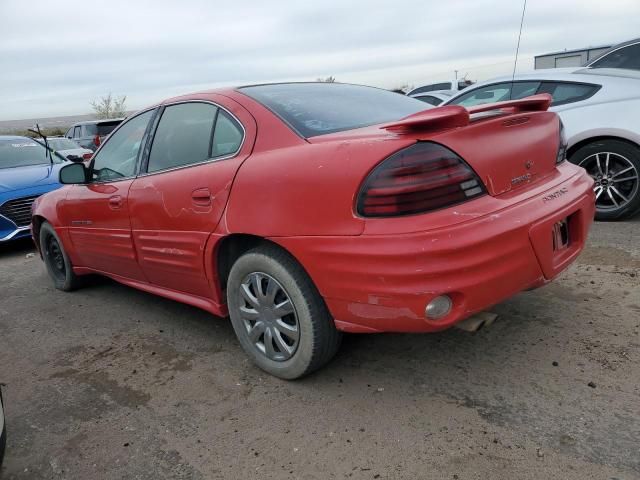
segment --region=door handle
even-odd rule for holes
[[[192,191],[192,197],[193,203],[202,206],[206,206],[211,205],[212,196],[210,190],[207,188],[200,188]]]
[[[109,198],[109,204],[110,208],[114,209],[118,209],[122,207],[123,201],[122,197],[119,195],[114,195]]]

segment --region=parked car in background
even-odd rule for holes
[[[79,146],[75,141],[64,137],[47,137],[47,142],[46,142],[51,150],[61,156],[66,160],[74,160],[78,159],[83,160],[89,160],[93,154],[93,151]],[[34,140],[44,146],[45,146],[45,141],[40,138],[34,138]]]
[[[339,348],[341,332],[424,332],[444,330],[515,294],[550,282],[576,258],[583,248],[594,214],[593,181],[584,170],[563,160],[565,147],[558,117],[547,109],[551,97],[544,95],[505,104],[499,115],[487,116],[482,108],[425,108],[423,101],[381,89],[334,83],[288,83],[228,88],[173,98],[130,117],[111,134],[89,163],[69,163],[60,171],[61,182],[72,184],[35,201],[32,222],[34,237],[55,287],[64,291],[78,287],[81,275],[98,273],[137,288],[202,308],[218,316],[229,316],[242,348],[259,367],[280,378],[296,379],[327,363]]]
[[[58,171],[64,162],[61,158],[49,152],[41,145],[30,138],[19,136],[0,136],[0,242],[26,237],[30,236],[31,210],[32,203],[36,198],[45,193],[60,187],[58,179]]]
[[[79,122],[75,124],[69,129],[65,135],[66,138],[71,139],[78,143],[82,148],[86,148],[94,152],[104,139],[108,135],[125,119],[119,118],[116,119],[111,119]]]
[[[421,93],[441,91],[450,91],[457,92],[465,89],[475,83],[471,81],[466,79],[459,79],[446,82],[434,83],[421,86],[413,89],[406,94],[409,96],[414,96]]]
[[[469,107],[513,99],[518,99],[541,93],[552,94],[551,110],[557,112],[563,122],[568,142],[567,157],[569,161],[585,168],[595,181],[596,205],[597,209],[596,218],[600,220],[611,220],[628,218],[640,210],[640,105],[640,72],[620,69],[580,68],[538,70],[528,74],[515,75],[515,82],[508,76],[477,84],[451,98],[445,104]]]
[[[640,38],[616,45],[586,65],[590,68],[615,68],[640,70]]]
[[[438,106],[451,98],[457,92],[444,90],[440,91],[427,92],[409,95],[410,96],[428,104],[434,106]]]

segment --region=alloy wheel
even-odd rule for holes
[[[596,208],[600,211],[611,211],[621,209],[631,202],[637,193],[639,186],[639,176],[638,171],[632,162],[624,156],[613,152],[599,152],[586,157],[579,163],[595,181],[594,189],[596,197]]]
[[[290,359],[294,354],[298,346],[300,337],[300,324],[293,304],[289,296],[281,284],[274,278],[264,273],[258,272],[249,273],[243,280],[238,293],[239,297],[239,312],[244,326],[245,332],[251,344],[262,354],[271,360],[281,362]]]

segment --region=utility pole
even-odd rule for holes
[[[454,70],[455,74],[455,78],[457,81],[458,75],[458,70]]]

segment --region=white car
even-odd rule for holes
[[[416,96],[417,94],[421,94],[429,92],[436,92],[447,91],[456,92],[461,91],[470,86],[474,84],[472,81],[465,79],[458,79],[445,82],[441,82],[423,85],[415,88],[405,94],[408,96]]]
[[[421,93],[409,95],[410,96],[426,103],[433,106],[438,106],[450,99],[457,92],[453,91],[445,90],[440,91],[432,91]]]
[[[73,140],[62,137],[47,137],[47,142],[50,149],[51,149],[62,157],[67,160],[75,159],[87,160],[91,158],[93,154],[93,151],[82,147]],[[43,145],[44,145],[44,141],[40,138],[33,139]]]
[[[565,69],[538,70],[528,74],[516,75],[514,80],[510,77],[499,78],[476,84],[454,96],[442,105],[455,105],[470,106],[526,97],[537,93],[548,93],[552,95],[553,101],[550,109],[559,115],[564,125],[568,144],[567,160],[581,166],[595,179],[596,207],[596,219],[601,220],[611,220],[627,218],[640,211],[640,71],[621,69],[593,68],[569,68]]]

